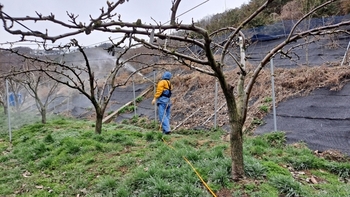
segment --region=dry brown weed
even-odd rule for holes
[[[173,124],[177,124],[182,123],[181,128],[213,127],[214,102],[215,96],[215,78],[195,72],[189,74],[178,76],[173,79],[174,88],[174,94],[173,115],[174,119]],[[289,98],[299,96],[305,96],[315,89],[325,87],[333,91],[339,90],[350,80],[350,70],[348,67],[332,66],[334,67],[325,66],[311,67],[302,66],[291,69],[279,68],[275,70],[275,88],[276,104],[277,104]],[[265,113],[258,108],[263,104],[267,105],[271,108],[271,102],[266,102],[265,99],[271,97],[271,75],[270,70],[264,68],[261,72],[251,92],[249,106],[245,128],[251,130],[254,128],[253,119],[262,119]],[[219,127],[229,123],[226,112],[226,105],[217,113],[217,123]],[[230,83],[234,86],[238,77],[237,70],[232,70],[225,73]],[[225,99],[218,84],[218,108],[225,104]],[[185,122],[181,121],[190,116]]]

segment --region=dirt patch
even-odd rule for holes
[[[347,156],[341,153],[340,151],[336,150],[325,150],[327,151],[319,152],[317,149],[315,152],[314,150],[314,154],[319,157],[324,158],[328,160],[330,160],[340,162],[345,162],[350,161],[350,158]]]
[[[124,175],[129,171],[127,167],[125,166],[121,166],[123,167],[119,167],[118,170],[120,172]]]

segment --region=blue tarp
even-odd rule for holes
[[[18,105],[23,103],[23,99],[21,94],[19,92],[17,95],[17,102],[15,102],[16,100],[15,94],[12,92],[10,92],[9,95],[9,102],[10,106],[16,106],[18,103]]]

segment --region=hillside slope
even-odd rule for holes
[[[27,125],[14,132],[12,144],[7,140],[7,133],[0,130],[0,196],[108,196],[131,197],[168,196],[197,196],[206,197],[213,196],[210,192],[214,193],[219,197],[244,196],[328,196],[335,193],[339,196],[350,196],[349,179],[349,172],[350,166],[348,158],[317,154],[316,155],[302,144],[286,145],[284,133],[274,133],[256,137],[246,136],[244,146],[244,162],[246,178],[239,182],[233,182],[230,178],[231,169],[230,146],[228,142],[222,140],[222,131],[209,132],[188,130],[168,136],[164,136],[153,129],[146,129],[147,124],[140,118],[133,119],[133,124],[111,124],[105,125],[102,134],[95,134],[92,121],[88,121],[57,117],[46,124],[37,123]],[[5,118],[0,114],[0,125],[5,125]]]

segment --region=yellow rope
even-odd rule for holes
[[[192,169],[196,174],[199,178],[203,184],[207,189],[213,196],[213,197],[217,197],[216,195],[210,188],[203,179],[194,167],[187,158],[183,156],[183,159],[190,165]],[[166,142],[164,138],[162,138],[162,139],[166,145],[168,145],[171,149],[175,150],[175,148],[171,146],[171,145]]]

